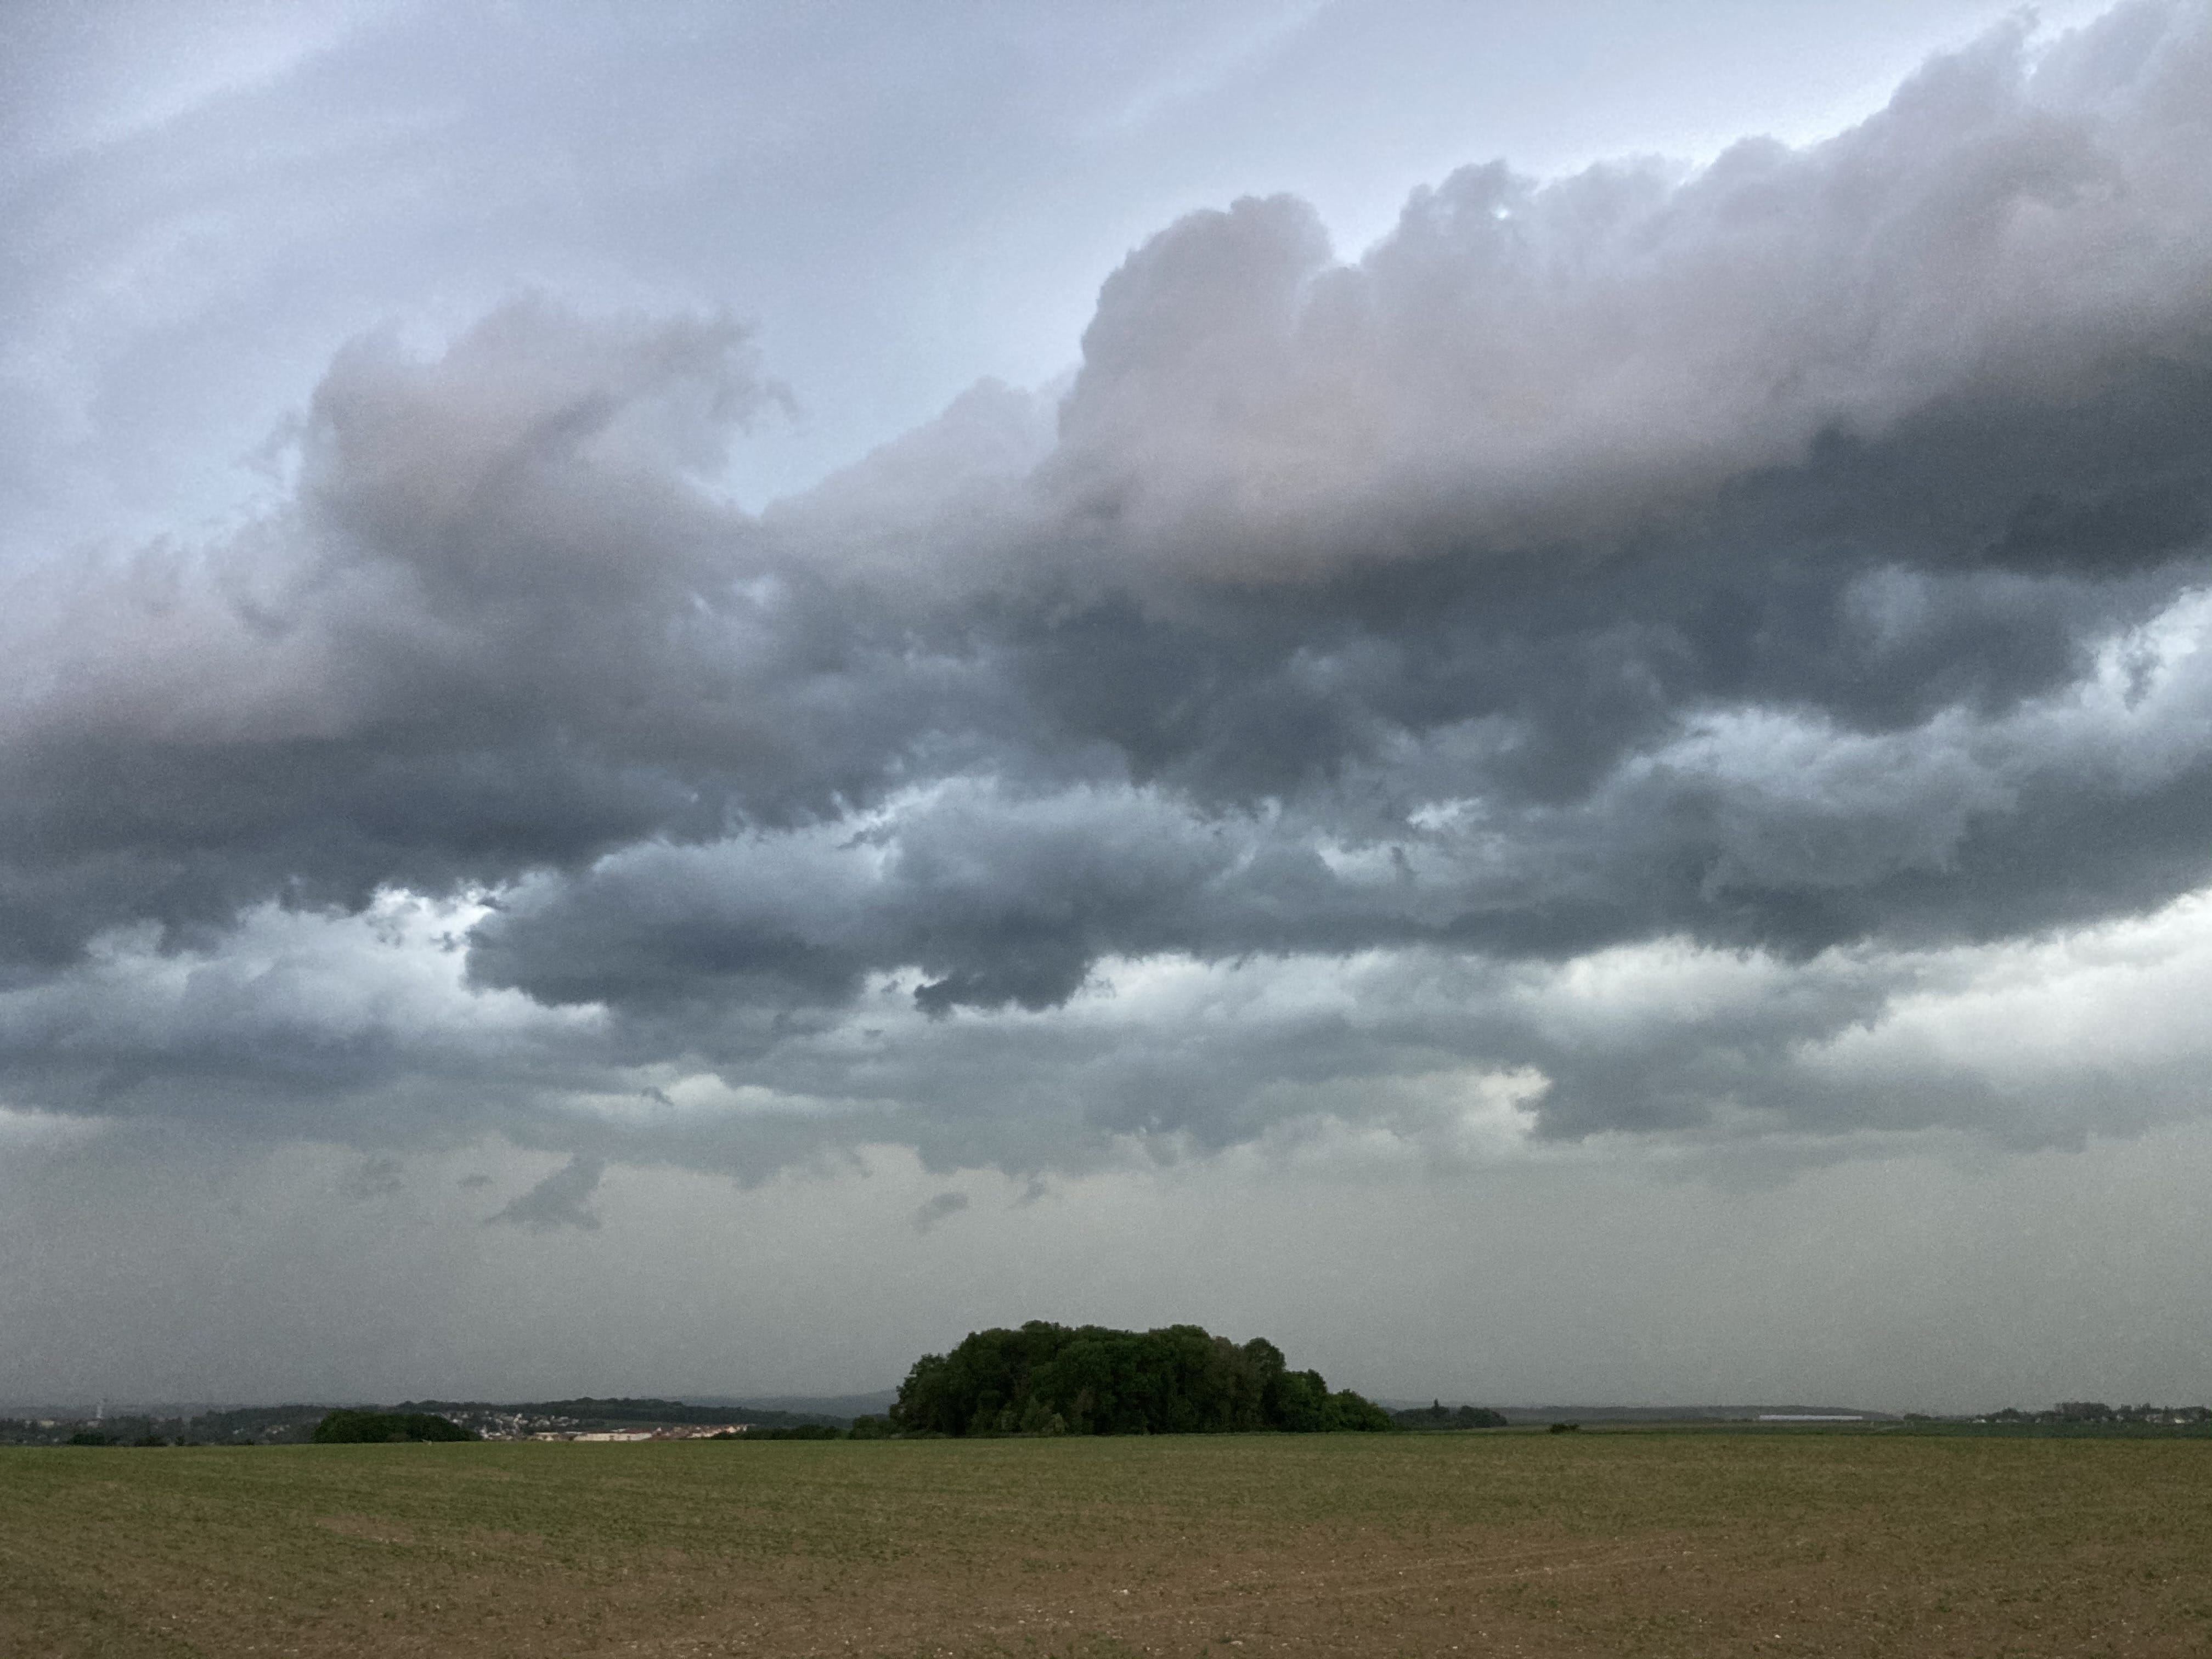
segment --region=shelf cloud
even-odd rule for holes
[[[0,626],[0,1051],[12,1110],[418,1148],[496,1133],[571,1159],[494,1218],[527,1230],[582,1228],[611,1159],[754,1174],[869,1142],[1023,1174],[1376,1128],[1425,1158],[1479,1159],[1592,1135],[1818,1148],[1933,1127],[2040,1146],[2191,1113],[2186,1007],[2212,932],[2212,24],[2200,8],[2137,3],[2045,46],[2014,22],[1924,66],[1861,125],[1804,148],[1747,139],[1700,168],[1628,160],[1543,181],[1483,163],[1415,192],[1391,234],[1347,259],[1300,200],[1252,198],[1165,225],[1106,278],[1073,377],[1038,392],[981,383],[929,425],[756,514],[712,486],[726,447],[792,402],[752,334],[722,314],[630,315],[525,295],[428,349],[377,332],[337,352],[304,411],[285,500],[240,528],[25,570]],[[2125,1090],[2011,1077],[2002,1056],[2055,982],[2140,1024]],[[948,1191],[914,1212],[920,1232],[967,1204]]]

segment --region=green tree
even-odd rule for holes
[[[972,1333],[949,1353],[925,1355],[915,1363],[891,1410],[891,1421],[904,1433],[957,1436],[1075,1433],[1094,1434],[1364,1431],[1396,1427],[1388,1414],[1349,1390],[1332,1394],[1317,1371],[1290,1372],[1279,1350],[1261,1338],[1239,1346],[1194,1325],[1176,1325],[1139,1333],[1093,1326],[1073,1328],[1032,1321],[1018,1329],[995,1328]]]
[[[422,1413],[387,1413],[339,1409],[326,1413],[311,1436],[314,1443],[349,1443],[468,1441],[479,1438],[476,1433],[440,1416]]]

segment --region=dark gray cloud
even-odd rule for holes
[[[404,1173],[398,1161],[389,1157],[374,1157],[363,1160],[341,1180],[338,1187],[343,1196],[358,1202],[392,1197],[404,1188]]]
[[[967,1194],[956,1191],[945,1191],[933,1195],[916,1208],[912,1223],[916,1232],[926,1233],[939,1223],[968,1208],[970,1201]]]
[[[602,1223],[590,1203],[604,1176],[605,1164],[599,1160],[578,1154],[489,1218],[486,1224],[508,1224],[538,1233],[567,1227],[596,1231]]]
[[[2039,52],[2014,25],[1923,69],[1877,117],[1817,147],[1745,143],[1700,172],[1622,163],[1543,185],[1483,165],[1416,194],[1391,237],[1343,264],[1304,204],[1255,198],[1170,225],[1108,278],[1073,380],[1048,394],[979,386],[932,425],[758,517],[708,485],[729,441],[786,404],[745,329],[720,316],[585,318],[545,297],[510,303],[428,357],[378,334],[341,352],[306,410],[288,504],[239,532],[28,576],[9,617],[0,747],[0,1046],[19,1105],[85,1115],[180,1114],[369,1143],[455,1141],[493,1129],[575,1158],[496,1219],[584,1226],[604,1160],[629,1152],[752,1170],[871,1138],[920,1146],[932,1159],[1037,1170],[1128,1140],[1216,1148],[1363,1112],[1443,1145],[1482,1113],[1556,1135],[1832,1132],[1953,1123],[2032,1139],[2083,1131],[1958,1069],[1902,1107],[1889,1085],[1822,1070],[1832,1048],[1982,953],[2163,913],[2212,878],[2212,32],[2201,9],[2138,4]],[[1653,1013],[1620,1001],[1624,963],[1664,960],[1735,987],[1716,1004]],[[2149,1072],[2116,1124],[2176,1109]],[[1405,1080],[1462,1079],[1445,1105]]]

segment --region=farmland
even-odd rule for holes
[[[2212,1646],[2212,1443],[2203,1440],[1949,1438],[1861,1432],[1497,1434],[605,1445],[483,1444],[0,1450],[0,1653],[68,1659],[246,1655],[1067,1655],[1284,1653],[1609,1655],[2199,1654]]]

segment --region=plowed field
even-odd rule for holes
[[[2212,1653],[2212,1442],[1980,1440],[1876,1435],[1591,1433],[989,1442],[0,1449],[0,1652],[13,1659],[347,1656],[1398,1654],[1632,1655],[2191,1655]]]

